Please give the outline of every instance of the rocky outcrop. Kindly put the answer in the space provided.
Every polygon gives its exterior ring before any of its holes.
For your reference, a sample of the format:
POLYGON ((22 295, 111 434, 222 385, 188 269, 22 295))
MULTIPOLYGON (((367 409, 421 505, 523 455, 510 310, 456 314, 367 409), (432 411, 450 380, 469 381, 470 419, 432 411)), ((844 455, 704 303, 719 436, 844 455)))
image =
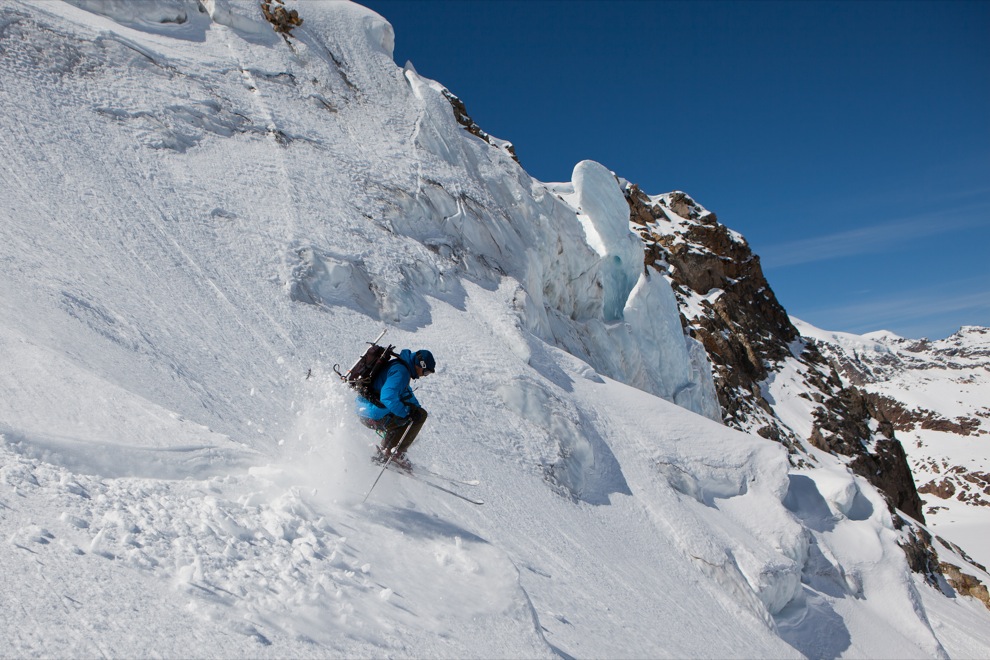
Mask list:
MULTIPOLYGON (((753 253, 745 239, 719 222, 715 214, 707 211, 682 191, 650 198, 632 183, 624 186, 633 226, 645 242, 645 263, 667 276, 679 301, 685 329, 704 345, 710 360, 725 424, 781 442, 788 447, 795 465, 812 460, 806 445, 849 458, 848 467, 878 488, 885 495, 892 513, 898 509, 918 522, 924 522, 924 513, 904 450, 895 435, 896 425, 880 403, 853 385, 844 382, 839 372, 813 342, 803 340, 764 276, 759 257, 753 253), (781 419, 766 386, 786 368, 800 375, 799 389, 811 412, 811 435, 803 437, 781 419)), ((939 562, 927 541, 913 544, 914 564, 931 574, 939 562)))
POLYGON ((686 194, 678 192, 652 199, 633 184, 625 188, 632 220, 646 247, 646 264, 667 275, 681 304, 683 322, 690 334, 704 345, 715 372, 716 387, 725 422, 730 425, 754 431, 765 437, 783 442, 792 448, 793 436, 774 423, 772 409, 760 392, 759 385, 769 374, 768 367, 789 355, 788 345, 799 337, 763 275, 758 256, 754 255, 743 238, 719 223, 716 216, 700 207, 686 194))
POLYGON ((969 470, 960 465, 950 466, 947 460, 940 465, 930 458, 927 465, 929 471, 943 476, 929 480, 917 489, 919 493, 933 496, 943 500, 953 499, 973 506, 990 507, 990 472, 975 470, 969 470))
MULTIPOLYGON (((645 244, 645 264, 666 276, 678 298, 684 329, 704 345, 710 360, 724 423, 787 445, 793 463, 814 462, 812 448, 845 457, 846 466, 875 486, 885 496, 909 566, 937 588, 951 588, 989 604, 983 569, 960 548, 938 538, 940 550, 925 526, 925 504, 918 492, 944 501, 950 499, 976 506, 990 506, 990 473, 941 458, 923 464, 910 460, 901 439, 920 430, 970 438, 989 434, 990 408, 983 399, 967 414, 941 412, 901 401, 877 386, 911 373, 925 374, 902 388, 914 394, 933 374, 942 373, 955 387, 977 391, 990 373, 990 329, 967 326, 948 339, 936 341, 903 339, 885 332, 869 338, 837 337, 835 342, 803 337, 773 294, 759 261, 743 237, 721 224, 715 216, 681 191, 651 198, 631 183, 623 184, 633 226, 645 244), (774 398, 774 379, 788 380, 793 396, 787 416, 783 412, 788 405, 774 398), (790 417, 796 407, 807 410, 809 418, 799 425, 790 417), (927 474, 923 487, 916 489, 915 474, 927 474)), ((929 514, 945 507, 928 506, 929 514)))
POLYGON ((302 25, 303 21, 299 16, 298 11, 294 9, 286 9, 284 5, 284 0, 261 0, 261 6, 264 17, 272 24, 274 30, 279 33, 285 38, 291 34, 292 29, 302 25))
POLYGON ((863 337, 817 331, 813 343, 845 381, 854 383, 863 391, 872 416, 879 423, 893 428, 908 450, 908 458, 920 495, 925 496, 924 509, 926 516, 934 526, 942 519, 951 524, 960 505, 973 508, 966 516, 988 521, 985 510, 990 509, 990 474, 986 469, 987 452, 984 437, 990 433, 990 407, 986 394, 990 387, 990 329, 967 325, 948 338, 933 341, 905 339, 884 331, 863 337))
POLYGON ((933 539, 931 534, 924 528, 895 516, 894 518, 895 526, 902 531, 902 539, 899 544, 904 551, 908 564, 912 571, 924 577, 927 583, 936 588, 940 587, 940 578, 944 577, 943 573, 942 564, 939 560, 938 554, 932 543, 933 539))
POLYGON ((903 446, 895 437, 893 426, 879 419, 877 411, 865 394, 855 387, 848 387, 835 392, 825 407, 815 410, 815 422, 809 441, 816 448, 852 458, 848 465, 852 471, 867 479, 885 495, 892 511, 897 508, 918 522, 925 522, 922 506, 903 446), (871 421, 879 421, 876 432, 871 430, 871 421))
POLYGON ((495 147, 504 151, 509 154, 518 164, 519 160, 516 154, 514 146, 510 143, 502 140, 498 140, 483 130, 472 118, 468 112, 466 106, 462 100, 445 88, 441 90, 444 96, 452 106, 455 118, 461 126, 465 128, 468 132, 495 147))
POLYGON ((973 597, 979 600, 990 610, 990 593, 985 585, 976 577, 972 575, 964 573, 960 568, 951 564, 943 562, 940 566, 942 572, 949 583, 955 590, 964 595, 973 597))
MULTIPOLYGON (((905 431, 917 428, 947 432, 962 436, 975 435, 979 433, 982 422, 977 416, 960 416, 953 420, 948 419, 933 411, 920 407, 911 408, 894 398, 876 393, 867 393, 881 420, 890 422, 896 430, 905 431)), ((869 382, 864 380, 861 384, 869 382)))

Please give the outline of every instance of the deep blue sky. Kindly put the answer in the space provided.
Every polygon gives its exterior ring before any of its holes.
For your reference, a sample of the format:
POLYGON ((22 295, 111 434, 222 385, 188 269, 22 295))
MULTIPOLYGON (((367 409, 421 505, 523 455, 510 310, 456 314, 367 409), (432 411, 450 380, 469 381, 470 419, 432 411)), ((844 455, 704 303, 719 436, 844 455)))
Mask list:
POLYGON ((576 162, 593 158, 653 195, 683 189, 747 239, 761 259, 772 287, 788 312, 823 329, 863 333, 884 328, 908 337, 942 338, 961 326, 990 324, 990 2, 782 2, 518 1, 364 0, 395 26, 397 64, 410 60, 421 75, 438 81, 462 98, 475 121, 489 133, 514 143, 524 169, 541 181, 569 181, 576 162))

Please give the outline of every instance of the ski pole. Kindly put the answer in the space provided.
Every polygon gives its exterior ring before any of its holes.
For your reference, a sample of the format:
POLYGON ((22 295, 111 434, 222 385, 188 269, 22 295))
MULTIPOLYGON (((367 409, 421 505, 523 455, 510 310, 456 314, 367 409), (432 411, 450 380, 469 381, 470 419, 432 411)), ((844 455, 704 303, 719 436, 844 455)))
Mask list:
POLYGON ((395 454, 394 449, 401 445, 412 426, 412 421, 410 421, 398 442, 393 449, 389 450, 388 456, 378 476, 366 495, 363 501, 365 503, 391 461, 395 454))

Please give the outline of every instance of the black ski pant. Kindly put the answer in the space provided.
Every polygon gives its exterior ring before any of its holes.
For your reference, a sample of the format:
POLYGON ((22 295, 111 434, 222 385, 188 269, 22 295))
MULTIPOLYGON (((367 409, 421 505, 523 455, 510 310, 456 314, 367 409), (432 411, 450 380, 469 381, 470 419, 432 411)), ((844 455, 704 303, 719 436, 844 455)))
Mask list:
POLYGON ((426 421, 428 415, 424 408, 413 408, 409 416, 404 418, 400 417, 391 413, 380 419, 361 418, 362 424, 379 432, 385 432, 380 446, 381 451, 386 454, 392 449, 396 449, 396 454, 400 456, 404 454, 415 440, 426 421))

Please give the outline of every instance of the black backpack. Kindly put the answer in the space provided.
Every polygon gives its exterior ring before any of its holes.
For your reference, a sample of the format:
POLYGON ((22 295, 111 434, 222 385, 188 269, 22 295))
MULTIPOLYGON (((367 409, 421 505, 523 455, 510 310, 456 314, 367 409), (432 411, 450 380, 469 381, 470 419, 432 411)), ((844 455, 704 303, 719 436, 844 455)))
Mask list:
POLYGON ((373 384, 378 375, 384 371, 394 358, 398 358, 393 345, 383 347, 377 343, 384 334, 384 330, 375 342, 371 342, 368 349, 348 371, 342 374, 337 364, 332 368, 342 381, 358 393, 362 397, 380 406, 379 393, 373 389, 373 384))

